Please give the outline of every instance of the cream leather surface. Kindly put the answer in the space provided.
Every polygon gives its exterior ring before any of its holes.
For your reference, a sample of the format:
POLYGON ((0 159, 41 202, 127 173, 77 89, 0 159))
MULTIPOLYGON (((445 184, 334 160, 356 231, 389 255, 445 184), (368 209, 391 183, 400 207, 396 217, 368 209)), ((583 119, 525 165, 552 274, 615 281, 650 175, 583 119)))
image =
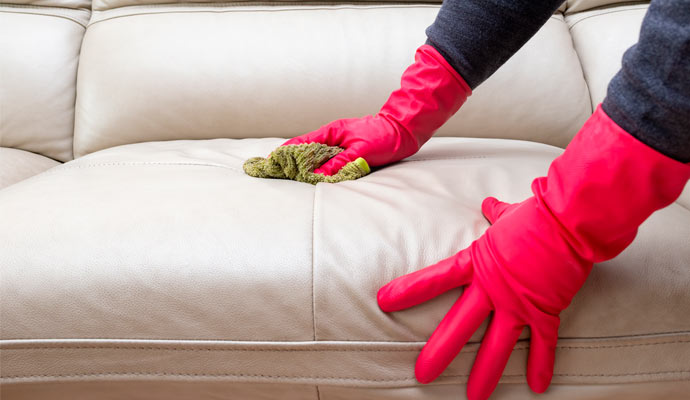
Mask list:
POLYGON ((39 155, 21 150, 8 148, 0 147, 0 190, 15 183, 33 176, 60 164, 56 161, 39 155))
POLYGON ((600 104, 606 96, 607 84, 620 69, 622 56, 626 50, 637 42, 641 24, 648 5, 634 5, 586 12, 567 17, 567 21, 570 27, 575 47, 578 51, 591 96, 592 104, 600 104))
POLYGON ((47 7, 72 8, 75 9, 90 9, 91 5, 91 0, 3 0, 2 3, 7 4, 12 4, 28 6, 47 7))
MULTIPOLYGON (((392 91, 399 87, 400 75, 413 60, 414 50, 425 41, 424 29, 433 22, 439 6, 422 4, 379 6, 190 7, 123 8, 95 13, 85 36, 79 70, 74 152, 78 156, 116 145, 152 140, 294 136, 313 130, 335 119, 368 115, 377 112, 392 91)), ((555 15, 533 39, 486 83, 478 88, 460 112, 438 131, 437 136, 462 136, 524 139, 565 146, 591 112, 589 96, 567 26, 560 15, 555 15)))
POLYGON ((77 10, 61 7, 80 4, 55 2, 50 4, 60 7, 45 7, 0 5, 0 54, 4 54, 0 60, 0 146, 17 148, 41 154, 60 161, 72 160, 72 146, 76 76, 81 43, 90 11, 81 9, 77 10))
MULTIPOLYGON (((146 6, 162 4, 194 4, 201 3, 226 5, 231 4, 236 6, 247 5, 254 5, 258 4, 263 5, 269 4, 278 5, 284 4, 293 5, 327 5, 342 4, 342 1, 314 0, 278 0, 266 1, 244 0, 231 1, 219 0, 97 0, 93 2, 93 10, 98 11, 102 11, 127 6, 146 6)), ((347 3, 356 4, 401 4, 409 3, 420 4, 441 4, 441 0, 352 0, 347 3)))
MULTIPOLYGON (((0 263, 0 391, 1 400, 128 399, 442 400, 464 398, 465 384, 483 332, 482 327, 439 380, 428 386, 414 380, 414 362, 422 345, 461 291, 455 290, 416 308, 391 314, 381 313, 374 297, 379 287, 394 278, 436 262, 465 247, 489 226, 479 210, 482 199, 490 194, 508 202, 529 197, 529 182, 544 173, 605 94, 608 81, 618 69, 623 51, 635 42, 646 5, 612 0, 570 0, 527 45, 475 92, 466 105, 417 155, 351 183, 312 185, 247 177, 240 168, 246 158, 266 155, 288 137, 312 130, 335 119, 376 113, 425 39, 424 30, 435 18, 440 2, 206 3, 147 0, 95 0, 93 6, 82 0, 11 0, 0 7, 0 183, 0 263)), ((600 400, 688 399, 690 384, 690 186, 677 201, 642 224, 635 242, 615 259, 598 265, 562 317, 553 384, 543 396, 530 392, 524 378, 529 331, 524 330, 492 399, 600 400)))
POLYGON ((623 6, 628 5, 632 3, 643 3, 643 1, 627 0, 566 0, 566 14, 572 14, 597 8, 612 8, 616 6, 623 6))
MULTIPOLYGON (((455 291, 416 308, 392 314, 383 314, 375 303, 376 290, 392 278, 429 265, 465 247, 489 226, 478 210, 481 199, 491 194, 512 202, 528 197, 529 181, 544 172, 560 148, 522 141, 450 138, 433 138, 417 155, 354 182, 314 186, 288 181, 260 180, 241 173, 241 164, 247 157, 268 154, 283 139, 262 139, 154 142, 116 147, 86 156, 0 191, 0 217, 11 230, 0 230, 0 242, 10 245, 0 256, 4 279, 0 282, 2 378, 6 384, 50 381, 215 379, 234 382, 315 384, 366 387, 397 387, 415 385, 413 366, 418 350, 459 293, 455 291), (41 228, 21 223, 31 219, 41 221, 41 228)), ((554 383, 606 384, 687 379, 690 354, 689 287, 690 211, 675 204, 655 214, 642 228, 634 244, 616 259, 598 266, 563 317, 554 383)), ((480 331, 436 384, 465 382, 480 339, 480 331)), ((519 342, 502 379, 506 383, 523 383, 527 341, 519 342)))

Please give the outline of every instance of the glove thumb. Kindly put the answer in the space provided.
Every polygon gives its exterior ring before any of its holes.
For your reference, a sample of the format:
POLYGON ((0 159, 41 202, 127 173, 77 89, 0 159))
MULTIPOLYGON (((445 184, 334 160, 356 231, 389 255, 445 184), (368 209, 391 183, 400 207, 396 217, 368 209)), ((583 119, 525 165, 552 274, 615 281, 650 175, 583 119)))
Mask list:
POLYGON ((481 207, 483 215, 485 216, 488 221, 492 224, 508 211, 508 210, 512 208, 513 204, 503 202, 493 197, 488 197, 483 200, 481 207))

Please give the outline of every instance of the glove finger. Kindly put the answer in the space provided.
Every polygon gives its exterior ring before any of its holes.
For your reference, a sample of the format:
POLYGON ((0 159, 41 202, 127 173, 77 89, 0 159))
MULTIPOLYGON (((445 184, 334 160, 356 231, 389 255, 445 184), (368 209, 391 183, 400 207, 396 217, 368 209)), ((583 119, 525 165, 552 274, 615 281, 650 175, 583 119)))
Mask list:
POLYGON ((500 201, 493 197, 486 197, 483 201, 481 206, 483 214, 492 225, 497 220, 509 209, 512 204, 500 201))
POLYGON ((333 157, 326 162, 318 168, 314 170, 314 173, 321 174, 328 176, 334 175, 339 172, 341 168, 345 166, 348 163, 355 160, 360 157, 355 150, 349 149, 344 151, 333 157))
POLYGON ((488 316, 491 310, 491 306, 488 298, 480 287, 476 285, 471 285, 452 307, 437 327, 418 357, 415 368, 415 375, 417 380, 422 383, 429 383, 439 376, 457 355, 480 325, 488 316))
POLYGON ((380 308, 386 312, 402 310, 427 301, 451 289, 471 283, 473 272, 470 252, 467 248, 454 255, 437 263, 412 273, 397 278, 380 288, 377 295, 377 300, 380 308))
POLYGON ((509 316, 496 312, 482 341, 471 371, 467 388, 467 395, 469 400, 487 400, 496 387, 516 343, 524 327, 509 316))
POLYGON ((530 326, 531 330, 531 337, 527 369, 527 381, 531 389, 537 393, 543 393, 549 385, 552 379, 555 359, 555 353, 558 336, 558 330, 559 320, 558 316, 554 316, 550 321, 536 326, 530 326))

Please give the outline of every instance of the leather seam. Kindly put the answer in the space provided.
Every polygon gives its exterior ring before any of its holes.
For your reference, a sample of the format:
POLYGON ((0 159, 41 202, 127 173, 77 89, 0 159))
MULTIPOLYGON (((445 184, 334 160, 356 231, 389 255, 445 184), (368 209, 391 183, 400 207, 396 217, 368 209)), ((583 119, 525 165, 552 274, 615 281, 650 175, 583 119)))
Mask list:
POLYGON ((403 162, 407 162, 428 161, 451 160, 474 159, 481 159, 490 158, 490 156, 486 155, 483 155, 479 156, 466 156, 450 157, 428 158, 423 158, 407 159, 400 161, 403 162))
POLYGON ((83 165, 69 165, 61 167, 55 167, 45 172, 48 173, 54 173, 70 169, 84 169, 92 167, 109 166, 131 166, 150 165, 191 166, 213 167, 227 169, 236 172, 244 172, 236 168, 218 164, 194 163, 158 162, 114 162, 110 163, 87 164, 83 165))
POLYGON ((314 274, 315 272, 315 230, 316 208, 316 202, 318 187, 318 183, 314 188, 314 193, 312 201, 312 227, 311 231, 312 235, 311 240, 311 288, 312 310, 313 341, 316 341, 316 321, 315 317, 316 315, 315 306, 316 302, 315 299, 315 278, 314 274))
MULTIPOLYGON (((356 7, 348 6, 335 8, 333 7, 308 7, 282 8, 273 10, 264 8, 248 9, 237 9, 215 10, 208 9, 204 10, 165 10, 159 11, 137 12, 126 14, 113 16, 101 19, 97 17, 95 21, 89 23, 89 27, 102 22, 121 18, 148 15, 173 14, 215 13, 237 13, 276 12, 307 11, 326 11, 349 10, 365 10, 388 9, 413 8, 432 8, 441 7, 436 4, 430 4, 427 6, 421 4, 404 7, 378 6, 367 6, 356 7)), ((100 12, 106 12, 109 10, 99 11, 100 12)))
MULTIPOLYGON (((384 382, 407 381, 416 380, 413 377, 396 379, 370 379, 349 377, 305 376, 270 375, 252 374, 202 374, 159 372, 113 372, 111 373, 99 373, 77 374, 55 375, 15 375, 2 377, 1 380, 40 378, 56 378, 112 376, 170 376, 219 377, 281 378, 294 379, 322 379, 352 381, 373 382, 384 382)), ((553 376, 574 377, 612 377, 635 376, 647 376, 690 373, 690 370, 678 370, 674 371, 668 371, 637 373, 613 374, 553 374, 553 376)), ((442 378, 469 377, 466 373, 459 375, 441 375, 442 378)), ((525 374, 505 374, 501 377, 525 377, 525 374)))
MULTIPOLYGON (((94 347, 82 346, 84 347, 29 347, 7 348, 0 348, 1 351, 14 350, 73 350, 77 349, 81 350, 85 349, 108 350, 142 350, 165 351, 182 351, 205 352, 219 351, 220 352, 310 352, 322 352, 326 353, 331 352, 419 352, 422 348, 408 349, 223 349, 203 348, 199 349, 171 348, 139 347, 130 347, 124 346, 110 347, 106 346, 94 347)), ((515 350, 526 350, 526 348, 521 348, 515 350)))
MULTIPOLYGON (((59 346, 54 347, 50 346, 41 346, 39 347, 20 347, 4 348, 0 347, 0 350, 51 350, 58 349, 63 350, 86 349, 96 349, 101 350, 106 349, 139 350, 170 351, 219 351, 242 352, 348 352, 418 352, 420 349, 366 349, 362 348, 346 349, 226 349, 204 348, 160 348, 149 346, 59 346)), ((557 349, 574 350, 638 347, 686 343, 690 343, 690 340, 678 340, 676 341, 654 342, 650 343, 630 344, 595 346, 556 346, 557 349)), ((530 346, 524 346, 520 347, 515 347, 513 351, 524 350, 528 350, 530 346)), ((460 352, 475 352, 475 349, 464 351, 460 352)))
MULTIPOLYGON (((647 8, 648 4, 647 5, 643 4, 639 4, 637 5, 633 5, 629 8, 622 10, 613 10, 583 17, 575 22, 571 25, 570 24, 569 30, 572 30, 576 25, 585 20, 600 16, 605 15, 616 13, 620 13, 632 11, 636 11, 647 8)), ((569 15, 574 15, 573 13, 569 15)))
POLYGON ((17 11, 2 9, 0 13, 17 14, 29 15, 51 17, 58 18, 67 20, 75 23, 82 27, 85 31, 87 27, 81 20, 65 15, 60 14, 57 12, 53 13, 43 12, 37 12, 17 11))
MULTIPOLYGON (((318 6, 314 7, 300 6, 296 6, 293 8, 281 8, 272 10, 265 8, 260 8, 252 9, 248 8, 238 9, 214 10, 210 9, 202 10, 169 10, 141 12, 133 12, 128 14, 118 15, 100 19, 96 16, 94 21, 89 23, 88 27, 102 22, 120 18, 147 15, 191 13, 230 13, 243 12, 247 13, 256 12, 275 12, 306 11, 326 11, 349 10, 366 10, 389 9, 407 9, 420 8, 425 9, 432 8, 440 8, 439 4, 433 4, 420 4, 396 6, 383 5, 377 6, 354 6, 349 5, 338 7, 330 7, 318 6)), ((548 18, 559 21, 564 22, 564 18, 553 15, 548 18)), ((94 10, 97 12, 106 12, 111 10, 94 10)), ((170 4, 157 5, 160 6, 167 6, 170 4)))
MULTIPOLYGON (((614 341, 637 340, 652 340, 653 337, 667 336, 686 336, 690 335, 690 331, 686 330, 672 331, 610 336, 576 337, 568 337, 570 336, 559 337, 559 340, 565 340, 582 341, 586 340, 595 341, 614 341)), ((416 345, 423 346, 427 341, 374 340, 349 340, 345 339, 333 340, 327 340, 318 342, 318 344, 333 343, 338 343, 349 346, 352 343, 390 343, 400 345, 416 345)), ((120 340, 141 341, 156 341, 187 340, 185 339, 155 338, 156 339, 136 337, 130 338, 85 337, 84 337, 67 339, 74 341, 83 340, 116 341, 120 340)), ((65 338, 52 339, 48 338, 21 338, 17 337, 0 339, 0 350, 3 345, 11 345, 10 341, 43 340, 41 341, 60 340, 65 338)), ((231 345, 243 341, 239 339, 235 340, 197 338, 193 340, 222 343, 231 345)), ((270 345, 293 345, 296 343, 306 343, 303 341, 290 341, 283 339, 270 340, 270 345)), ((518 344, 525 343, 529 338, 519 340, 518 344)), ((469 346, 473 344, 477 345, 481 342, 468 342, 469 346)))

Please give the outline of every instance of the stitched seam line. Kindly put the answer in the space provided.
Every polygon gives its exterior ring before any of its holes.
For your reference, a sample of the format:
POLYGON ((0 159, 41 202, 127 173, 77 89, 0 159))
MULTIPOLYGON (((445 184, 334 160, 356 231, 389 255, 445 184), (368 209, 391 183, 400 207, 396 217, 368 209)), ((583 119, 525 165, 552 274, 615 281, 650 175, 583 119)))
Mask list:
MULTIPOLYGON (((559 337, 558 340, 609 340, 613 341, 637 339, 646 340, 651 340, 655 337, 664 336, 686 336, 690 335, 690 331, 684 330, 680 331, 654 332, 632 334, 628 335, 583 337, 569 336, 559 337)), ((348 343, 393 343, 401 345, 410 345, 414 344, 422 346, 427 342, 423 341, 411 341, 409 342, 397 340, 359 340, 335 339, 331 341, 339 344, 348 343)), ((170 341, 175 339, 167 338, 161 338, 153 339, 145 337, 123 338, 91 337, 82 337, 78 338, 67 339, 72 341, 85 340, 125 340, 148 341, 170 341)), ((187 340, 202 340, 206 342, 215 342, 227 344, 233 344, 241 342, 250 342, 250 339, 245 340, 239 339, 234 340, 197 338, 187 340)), ((11 345, 10 341, 41 340, 52 340, 47 338, 6 338, 0 340, 0 349, 5 345, 11 345)), ((291 345, 298 343, 308 343, 308 342, 284 339, 275 339, 270 341, 262 341, 265 343, 275 344, 275 342, 281 341, 291 345)), ((520 339, 519 343, 525 343, 530 339, 520 339)), ((331 343, 325 340, 318 343, 320 344, 331 343)), ((481 342, 469 342, 466 344, 478 344, 481 342)), ((259 343, 259 341, 254 341, 253 343, 259 343)))
MULTIPOLYGON (((69 21, 73 22, 79 25, 86 30, 87 25, 80 20, 76 18, 69 16, 61 14, 58 12, 53 13, 45 12, 35 12, 17 11, 4 9, 0 9, 0 13, 8 13, 30 15, 34 15, 50 17, 65 19, 69 21)), ((5 6, 7 5, 2 5, 5 6)))
POLYGON ((316 322, 315 317, 316 313, 315 308, 316 301, 315 300, 315 279, 314 275, 315 269, 315 225, 316 203, 316 199, 318 187, 318 183, 314 188, 314 193, 312 201, 312 219, 311 258, 311 283, 312 311, 313 333, 313 340, 316 341, 316 322))
POLYGON ((578 20, 571 25, 569 29, 572 30, 576 25, 585 20, 604 15, 616 13, 620 13, 632 11, 637 11, 641 9, 645 9, 648 5, 643 5, 641 4, 637 6, 630 6, 636 8, 630 8, 623 10, 613 10, 606 12, 599 13, 592 15, 586 16, 578 20))
POLYGON ((130 166, 153 165, 185 166, 200 166, 221 168, 244 173, 244 172, 232 167, 218 164, 194 163, 159 162, 113 162, 111 163, 105 163, 91 164, 57 167, 51 169, 45 172, 48 173, 54 173, 71 169, 84 169, 92 167, 109 166, 130 166))
MULTIPOLYGON (((116 10, 129 9, 136 10, 162 8, 235 8, 242 7, 246 8, 257 7, 272 7, 276 8, 287 7, 316 7, 333 6, 335 7, 345 5, 340 3, 316 0, 307 0, 303 2, 295 1, 269 0, 265 1, 249 0, 231 1, 208 3, 181 2, 177 3, 145 4, 133 4, 108 8, 100 8, 94 9, 95 12, 104 13, 116 10)), ((391 2, 371 0, 366 0, 348 6, 359 5, 363 7, 374 7, 378 6, 387 7, 391 7, 391 2)), ((431 0, 423 0, 418 2, 401 3, 400 6, 410 6, 414 7, 419 6, 440 6, 431 0)))
MULTIPOLYGON (((370 379, 347 377, 307 376, 262 375, 260 374, 202 374, 159 372, 130 372, 122 373, 114 372, 112 373, 100 373, 78 374, 56 375, 20 375, 6 376, 2 378, 3 380, 16 379, 23 379, 47 377, 48 378, 61 378, 95 376, 184 376, 207 377, 244 377, 267 378, 308 379, 322 379, 369 382, 384 382, 407 381, 416 380, 412 377, 399 379, 370 379)), ((574 377, 611 377, 634 376, 648 376, 670 374, 679 374, 690 373, 690 370, 679 370, 675 371, 667 371, 643 373, 609 374, 553 374, 553 376, 574 377)), ((441 375, 441 378, 469 377, 469 375, 464 374, 462 375, 441 375)), ((508 375, 504 374, 503 377, 525 377, 525 374, 512 374, 508 375)))
MULTIPOLYGON (((204 348, 160 348, 149 346, 77 346, 73 347, 67 346, 52 347, 48 346, 42 346, 40 347, 22 347, 4 348, 0 347, 0 350, 51 350, 58 349, 62 350, 85 349, 97 349, 101 350, 106 349, 141 350, 170 351, 219 351, 242 352, 347 352, 416 352, 420 350, 416 348, 410 349, 368 349, 364 348, 344 349, 226 349, 204 348)), ((577 350, 586 349, 602 349, 615 348, 638 347, 684 343, 690 343, 690 340, 679 340, 673 341, 646 343, 597 346, 556 346, 557 349, 577 350)), ((512 349, 515 351, 530 349, 526 345, 512 349)), ((475 352, 475 349, 464 351, 465 349, 461 352, 475 352)))
POLYGON ((273 10, 269 9, 242 9, 236 10, 232 9, 224 10, 168 10, 152 12, 130 13, 131 14, 118 15, 97 20, 89 23, 89 27, 105 21, 126 17, 130 17, 146 15, 172 14, 211 13, 227 13, 274 12, 309 11, 327 11, 350 10, 388 9, 415 8, 436 8, 441 7, 435 4, 433 5, 425 6, 421 4, 407 7, 396 7, 386 6, 340 7, 336 8, 332 7, 312 7, 286 8, 277 9, 273 10))
POLYGON ((466 156, 450 157, 428 158, 423 158, 407 159, 399 161, 401 163, 413 162, 422 161, 428 161, 451 160, 474 159, 481 159, 490 158, 490 156, 486 155, 482 155, 480 156, 466 156))
MULTIPOLYGON (((84 169, 93 167, 110 166, 130 166, 153 165, 187 166, 201 166, 222 168, 238 172, 245 173, 236 168, 218 164, 194 163, 161 162, 112 162, 110 163, 84 164, 85 165, 70 165, 56 166, 44 172, 47 173, 56 173, 64 170, 73 169, 84 169)), ((399 163, 404 163, 424 161, 458 160, 469 159, 484 159, 492 157, 488 155, 482 155, 480 156, 469 156, 447 157, 410 159, 399 161, 399 163)))

